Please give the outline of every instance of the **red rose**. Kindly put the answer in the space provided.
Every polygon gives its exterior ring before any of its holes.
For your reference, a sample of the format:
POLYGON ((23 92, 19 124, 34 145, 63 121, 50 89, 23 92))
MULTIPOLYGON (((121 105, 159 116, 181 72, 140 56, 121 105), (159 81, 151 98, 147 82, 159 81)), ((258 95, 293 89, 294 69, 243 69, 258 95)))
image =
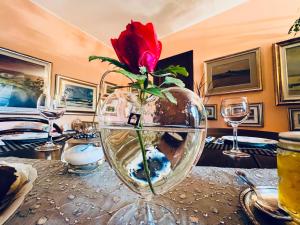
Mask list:
POLYGON ((152 23, 148 23, 144 25, 139 22, 130 21, 132 22, 126 26, 126 30, 121 33, 118 39, 111 39, 112 45, 120 61, 121 62, 127 65, 131 72, 135 73, 139 73, 139 67, 145 66, 148 72, 153 72, 159 59, 161 53, 162 47, 161 42, 157 40, 157 36, 154 30, 152 23))

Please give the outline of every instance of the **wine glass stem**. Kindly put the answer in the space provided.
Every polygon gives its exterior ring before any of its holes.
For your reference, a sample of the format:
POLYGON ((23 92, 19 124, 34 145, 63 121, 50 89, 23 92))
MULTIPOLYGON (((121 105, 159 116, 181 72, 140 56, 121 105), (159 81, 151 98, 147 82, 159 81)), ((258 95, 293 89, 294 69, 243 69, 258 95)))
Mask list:
POLYGON ((49 125, 48 138, 48 142, 49 144, 53 143, 52 136, 53 122, 52 120, 48 120, 49 125))
POLYGON ((237 134, 238 126, 236 125, 232 125, 233 129, 233 146, 232 150, 239 150, 238 145, 237 134))

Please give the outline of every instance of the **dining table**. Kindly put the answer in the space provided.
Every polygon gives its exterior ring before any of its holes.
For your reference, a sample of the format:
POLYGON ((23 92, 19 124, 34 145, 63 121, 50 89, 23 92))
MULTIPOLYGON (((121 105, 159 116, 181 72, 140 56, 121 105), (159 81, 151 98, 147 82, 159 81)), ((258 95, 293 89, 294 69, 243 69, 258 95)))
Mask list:
MULTIPOLYGON (((58 225, 67 224, 106 224, 108 220, 112 217, 117 210, 126 205, 135 201, 139 196, 130 190, 118 178, 110 167, 107 162, 103 162, 96 171, 87 175, 81 176, 67 172, 65 163, 59 160, 30 159, 13 157, 2 157, 1 160, 10 163, 22 163, 32 165, 37 171, 38 176, 33 185, 32 189, 27 195, 23 203, 11 217, 6 221, 5 225, 21 225, 44 224, 58 225)), ((238 170, 242 171, 258 185, 277 186, 277 174, 276 169, 266 169, 256 168, 252 169, 230 168, 224 168, 208 166, 195 166, 185 180, 162 195, 153 196, 153 201, 164 206, 173 212, 178 224, 190 224, 213 225, 226 224, 237 225, 252 224, 248 217, 242 209, 240 198, 240 193, 248 187, 234 174, 238 170)))
MULTIPOLYGON (((226 142, 218 143, 213 141, 205 144, 203 151, 197 165, 198 166, 226 167, 231 168, 277 168, 276 157, 276 145, 254 146, 240 145, 241 150, 250 154, 250 158, 234 158, 226 156, 221 152, 232 148, 232 142, 226 142)), ((45 143, 45 139, 30 141, 25 141, 3 140, 4 145, 0 145, 0 157, 9 157, 9 156, 25 158, 45 159, 52 160, 60 160, 63 150, 78 144, 94 144, 101 145, 99 137, 98 138, 82 139, 76 139, 71 135, 63 135, 62 137, 54 139, 54 142, 62 146, 61 150, 49 152, 39 152, 34 150, 36 147, 45 143)))

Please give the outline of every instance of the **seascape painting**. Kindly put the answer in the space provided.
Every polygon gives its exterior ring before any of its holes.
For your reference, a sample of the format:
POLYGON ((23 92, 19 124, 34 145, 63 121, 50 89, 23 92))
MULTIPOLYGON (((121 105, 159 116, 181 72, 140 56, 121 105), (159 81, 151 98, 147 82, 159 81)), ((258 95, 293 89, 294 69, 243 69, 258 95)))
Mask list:
POLYGON ((88 113, 94 113, 96 109, 97 100, 97 86, 98 85, 87 82, 59 75, 56 75, 56 94, 60 95, 65 94, 67 98, 67 112, 88 113))
POLYGON ((260 63, 260 51, 259 47, 254 49, 248 50, 230 55, 225 56, 209 60, 204 62, 205 76, 205 92, 207 96, 217 95, 251 91, 255 91, 262 90, 261 68, 260 63))
POLYGON ((245 59, 246 60, 242 60, 225 64, 219 65, 212 68, 212 86, 215 88, 221 87, 238 85, 250 83, 251 79, 250 74, 250 67, 249 60, 245 59))
POLYGON ((5 49, 0 48, 0 113, 8 113, 12 114, 16 113, 20 113, 37 114, 36 105, 38 97, 44 92, 47 92, 48 83, 51 72, 51 63, 15 52, 5 49))
POLYGON ((77 85, 66 84, 65 87, 65 92, 64 92, 67 96, 67 107, 82 107, 90 109, 94 108, 93 107, 93 89, 84 87, 76 86, 77 85))

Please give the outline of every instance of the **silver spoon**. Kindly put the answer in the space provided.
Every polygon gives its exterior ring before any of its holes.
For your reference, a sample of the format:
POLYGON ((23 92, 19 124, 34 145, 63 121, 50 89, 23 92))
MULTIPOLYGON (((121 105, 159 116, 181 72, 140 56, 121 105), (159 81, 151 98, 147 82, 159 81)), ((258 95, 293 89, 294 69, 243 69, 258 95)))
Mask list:
POLYGON ((277 201, 278 192, 276 187, 264 186, 257 186, 252 183, 243 171, 235 171, 236 175, 250 187, 250 189, 254 191, 257 197, 257 199, 255 203, 255 207, 274 218, 282 220, 291 221, 292 219, 287 212, 282 209, 278 206, 278 199, 277 201))

